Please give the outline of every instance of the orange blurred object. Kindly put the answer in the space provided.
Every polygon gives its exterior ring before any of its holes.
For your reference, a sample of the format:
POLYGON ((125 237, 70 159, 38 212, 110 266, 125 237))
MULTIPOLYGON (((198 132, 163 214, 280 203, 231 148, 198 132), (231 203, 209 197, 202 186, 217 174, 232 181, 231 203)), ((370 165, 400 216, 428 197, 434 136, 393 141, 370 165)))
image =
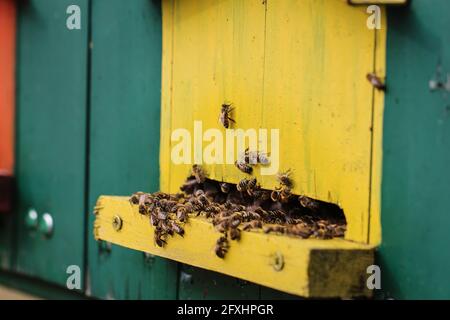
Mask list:
POLYGON ((14 124, 15 90, 15 43, 16 21, 16 9, 14 0, 0 0, 0 212, 11 211, 13 182, 12 176, 14 169, 14 124))

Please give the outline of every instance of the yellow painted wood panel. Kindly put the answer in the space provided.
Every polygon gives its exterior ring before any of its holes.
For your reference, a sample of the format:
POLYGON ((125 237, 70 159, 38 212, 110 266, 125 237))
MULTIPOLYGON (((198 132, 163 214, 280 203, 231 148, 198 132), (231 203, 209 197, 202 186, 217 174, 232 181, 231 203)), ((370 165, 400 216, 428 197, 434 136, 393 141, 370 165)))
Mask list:
POLYGON ((307 240, 253 231, 242 233, 240 242, 232 241, 225 259, 218 258, 214 252, 215 243, 220 235, 208 221, 201 217, 191 218, 185 227, 185 236, 182 238, 178 235, 169 239, 166 246, 162 248, 154 245, 154 228, 150 225, 148 217, 140 214, 137 206, 132 206, 127 197, 101 196, 98 201, 95 213, 94 234, 96 239, 103 240, 129 248, 149 253, 226 274, 290 293, 306 297, 347 297, 372 295, 365 284, 368 275, 365 270, 373 263, 374 246, 359 244, 341 239, 325 240, 308 239, 307 240), (122 220, 122 228, 117 232, 112 225, 113 217, 118 215, 122 220), (283 267, 278 271, 273 268, 276 255, 283 258, 283 267))
POLYGON ((405 5, 407 4, 409 0, 349 0, 350 5, 351 4, 360 5, 368 5, 372 4, 379 5, 405 5))
MULTIPOLYGON (((373 114, 374 102, 382 106, 382 93, 374 100, 374 91, 366 79, 366 74, 374 69, 376 45, 375 31, 366 28, 367 14, 364 7, 349 6, 346 0, 246 1, 233 0, 221 1, 177 1, 165 0, 163 4, 163 85, 162 100, 161 186, 163 191, 176 192, 188 174, 190 165, 178 165, 170 162, 170 152, 175 143, 170 143, 170 133, 177 128, 187 128, 192 134, 194 120, 202 120, 203 129, 216 128, 224 132, 218 121, 220 106, 224 101, 232 102, 237 110, 233 115, 237 123, 236 128, 279 128, 281 137, 280 150, 280 170, 292 169, 295 183, 294 192, 338 204, 344 209, 348 223, 347 240, 379 242, 379 175, 381 164, 381 131, 378 127, 371 131, 373 125, 381 125, 381 108, 376 108, 377 114, 373 114), (369 228, 377 228, 369 236, 369 228), (374 155, 376 167, 371 168, 374 155)), ((232 165, 205 165, 210 178, 236 183, 245 176, 232 165)), ((275 176, 259 176, 259 170, 254 172, 265 188, 274 188, 276 184, 275 176)), ((384 52, 385 44, 380 41, 380 57, 384 52)), ((381 41, 387 29, 378 30, 381 41)), ((381 58, 376 68, 385 69, 381 58)))

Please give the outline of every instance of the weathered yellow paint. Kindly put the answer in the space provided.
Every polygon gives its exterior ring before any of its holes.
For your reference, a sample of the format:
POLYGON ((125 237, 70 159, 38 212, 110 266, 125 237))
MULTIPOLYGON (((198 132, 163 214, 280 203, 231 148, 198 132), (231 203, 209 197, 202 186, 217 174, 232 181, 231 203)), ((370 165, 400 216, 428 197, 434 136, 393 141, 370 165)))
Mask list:
POLYGON ((373 4, 378 5, 403 5, 407 4, 409 0, 348 0, 350 4, 359 5, 369 5, 373 4))
MULTIPOLYGON (((223 131, 218 121, 220 104, 226 101, 232 102, 236 108, 234 115, 238 128, 279 128, 281 137, 280 150, 280 170, 293 169, 294 192, 338 204, 344 209, 348 224, 346 239, 377 244, 380 240, 379 207, 381 152, 381 125, 383 94, 374 90, 366 79, 366 74, 373 71, 375 64, 377 70, 384 71, 385 27, 376 32, 366 27, 367 14, 364 7, 349 6, 346 0, 263 1, 259 0, 191 1, 164 0, 163 5, 163 64, 161 166, 161 187, 163 191, 176 192, 188 174, 190 165, 174 165, 170 160, 170 151, 174 144, 170 142, 170 133, 177 128, 186 128, 192 132, 194 119, 203 121, 203 129, 218 128, 223 131)), ((232 165, 205 165, 210 178, 236 183, 245 176, 232 165)), ((274 188, 276 184, 275 176, 261 176, 257 169, 255 175, 265 188, 274 188)))
POLYGON ((96 239, 103 240, 126 247, 230 275, 290 293, 306 297, 343 297, 370 296, 371 292, 367 288, 366 283, 367 275, 366 268, 373 263, 373 246, 356 243, 339 239, 329 240, 301 239, 258 232, 243 232, 240 242, 232 242, 225 259, 218 258, 214 252, 215 242, 220 235, 213 227, 211 223, 202 218, 191 218, 185 226, 185 238, 177 236, 170 238, 163 249, 154 244, 154 228, 150 225, 148 217, 139 214, 137 207, 130 204, 127 197, 101 196, 98 201, 95 213, 94 234, 96 239), (117 232, 112 225, 113 217, 118 215, 122 220, 122 228, 117 232), (284 264, 280 271, 274 270, 275 256, 282 257, 284 264))

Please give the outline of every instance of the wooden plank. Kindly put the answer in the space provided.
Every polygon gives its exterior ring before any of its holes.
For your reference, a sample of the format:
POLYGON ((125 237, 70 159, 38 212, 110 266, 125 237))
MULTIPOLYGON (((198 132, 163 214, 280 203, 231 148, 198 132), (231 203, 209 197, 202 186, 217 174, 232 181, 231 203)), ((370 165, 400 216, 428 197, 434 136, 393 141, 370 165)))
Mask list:
MULTIPOLYGON (((338 204, 344 209, 348 224, 346 239, 363 242, 380 243, 379 211, 381 136, 381 98, 375 98, 377 115, 374 114, 374 94, 382 98, 383 92, 375 92, 365 76, 374 69, 376 55, 383 56, 385 43, 381 40, 376 47, 376 38, 383 39, 387 28, 378 29, 379 37, 366 27, 367 14, 364 8, 349 6, 345 0, 333 1, 245 1, 229 1, 220 2, 190 1, 167 1, 163 19, 173 21, 165 25, 162 50, 172 57, 165 60, 163 79, 170 79, 170 86, 163 87, 162 119, 171 123, 162 127, 164 139, 161 144, 161 157, 165 162, 161 170, 163 191, 176 192, 189 172, 189 165, 172 163, 170 157, 171 148, 178 142, 168 144, 170 132, 178 128, 187 128, 193 137, 193 121, 202 121, 204 129, 217 128, 223 131, 217 120, 221 103, 226 99, 235 104, 236 128, 255 128, 280 129, 280 171, 292 169, 295 193, 338 204), (371 168, 373 159, 377 168, 371 168)), ((246 175, 230 165, 205 165, 209 178, 236 183, 246 175)), ((265 188, 273 189, 277 184, 275 175, 263 176, 255 169, 255 175, 265 188)), ((377 70, 384 71, 384 58, 377 61, 377 70)))
POLYGON ((87 66, 89 9, 87 0, 79 0, 73 1, 31 0, 20 2, 18 19, 17 82, 18 89, 17 104, 17 160, 16 170, 18 197, 18 206, 16 214, 17 258, 16 271, 65 286, 67 279, 66 269, 72 264, 83 268, 85 258, 84 245, 86 210, 85 204, 86 150, 87 88, 88 70, 87 66), (40 218, 47 212, 53 217, 54 229, 51 236, 45 236, 42 232, 29 228, 25 222, 29 208, 35 208, 40 218), (81 8, 81 30, 70 30, 66 27, 67 7, 73 3, 81 8))
POLYGON ((366 268, 373 263, 373 246, 356 243, 340 239, 326 240, 310 239, 306 240, 257 232, 243 232, 240 243, 233 243, 224 260, 214 255, 214 245, 219 235, 211 224, 203 218, 191 218, 185 228, 186 233, 183 239, 177 236, 170 239, 165 247, 161 248, 154 244, 154 229, 150 225, 148 217, 139 214, 137 206, 132 206, 127 197, 101 196, 98 201, 95 212, 94 236, 98 240, 105 240, 129 248, 145 252, 236 277, 290 293, 306 297, 341 297, 370 296, 371 292, 366 287, 366 268), (113 216, 119 216, 122 220, 122 227, 118 232, 112 227, 113 216), (278 272, 274 266, 277 257, 282 257, 284 264, 278 272))
MULTIPOLYGON (((89 207, 93 208, 97 199, 100 194, 129 194, 139 190, 153 192, 159 189, 160 98, 161 80, 161 11, 160 3, 146 0, 134 0, 130 2, 119 0, 99 0, 92 2, 92 41, 94 45, 91 61, 91 98, 90 147, 89 168, 90 174, 89 189, 89 207)), ((177 290, 177 264, 166 259, 154 258, 148 259, 141 253, 114 246, 108 251, 90 235, 87 239, 89 259, 87 289, 90 295, 101 298, 128 299, 175 299, 177 290)), ((90 215, 90 231, 93 224, 93 216, 90 215)))
POLYGON ((371 4, 378 5, 406 5, 411 0, 348 0, 349 3, 355 5, 373 5, 371 4))

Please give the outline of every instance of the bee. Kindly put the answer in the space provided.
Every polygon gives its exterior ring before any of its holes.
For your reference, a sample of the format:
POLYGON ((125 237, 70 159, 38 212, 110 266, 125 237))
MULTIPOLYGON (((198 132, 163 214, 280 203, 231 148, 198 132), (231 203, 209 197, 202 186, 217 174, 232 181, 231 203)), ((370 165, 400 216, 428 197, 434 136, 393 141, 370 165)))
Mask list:
POLYGON ((206 179, 206 175, 204 171, 200 165, 194 164, 192 167, 192 175, 194 176, 197 183, 203 183, 206 179))
POLYGON ((291 171, 290 169, 282 173, 278 173, 277 178, 279 182, 281 185, 286 187, 291 188, 293 184, 291 179, 290 177, 291 171))
POLYGON ((249 180, 244 178, 245 179, 240 180, 238 184, 237 183, 236 187, 239 192, 245 192, 247 190, 247 186, 249 182, 249 180))
POLYGON ((223 103, 221 107, 221 110, 219 118, 219 122, 227 129, 228 129, 230 125, 230 121, 234 123, 235 123, 235 120, 230 117, 231 113, 232 112, 234 108, 232 108, 231 104, 225 103, 223 103))
POLYGON ((225 182, 220 184, 220 188, 223 193, 229 193, 231 188, 230 184, 229 184, 225 182))
POLYGON ((184 236, 184 232, 185 232, 183 228, 175 222, 171 220, 170 225, 173 231, 177 233, 179 235, 183 237, 184 236))
POLYGON ((254 229, 262 228, 262 222, 259 220, 251 220, 253 221, 248 222, 243 225, 243 230, 247 230, 254 229))
POLYGON ((224 259, 227 252, 228 252, 229 244, 228 239, 224 236, 222 236, 216 241, 216 245, 214 250, 216 255, 220 258, 224 259))
POLYGON ((155 230, 154 239, 155 243, 160 247, 163 247, 167 242, 165 240, 165 236, 159 229, 155 230))
POLYGON ((288 187, 284 187, 280 192, 280 200, 282 203, 286 203, 289 199, 291 195, 291 189, 288 187))
POLYGON ((240 160, 236 160, 235 162, 235 166, 241 171, 245 173, 250 174, 252 173, 253 169, 250 164, 245 163, 245 161, 240 160))
POLYGON ((372 84, 372 86, 379 90, 384 91, 386 90, 386 86, 380 78, 374 73, 368 73, 366 76, 367 80, 372 84))
POLYGON ((270 164, 270 160, 267 153, 259 152, 258 153, 258 163, 263 164, 261 165, 266 165, 270 164))
POLYGON ((230 228, 229 233, 231 241, 232 240, 240 240, 241 234, 239 229, 237 228, 230 228))
POLYGON ((302 207, 309 209, 313 211, 317 211, 319 207, 319 203, 315 200, 306 196, 302 196, 302 195, 298 198, 302 207))
POLYGON ((139 200, 142 194, 143 196, 144 192, 137 192, 135 193, 131 196, 129 200, 130 200, 130 203, 135 204, 139 204, 139 200))
POLYGON ((306 226, 305 226, 301 224, 296 224, 298 225, 293 225, 292 227, 287 229, 287 233, 292 235, 299 236, 305 239, 310 237, 312 233, 312 230, 306 226))
POLYGON ((264 233, 268 233, 272 232, 279 233, 285 233, 286 231, 286 227, 279 225, 271 225, 273 226, 268 226, 263 228, 264 233))
POLYGON ((281 196, 281 188, 274 188, 276 189, 272 191, 270 197, 273 202, 278 202, 280 200, 281 196))
POLYGON ((176 212, 177 219, 182 222, 185 222, 187 219, 187 210, 185 206, 179 206, 176 212))
POLYGON ((201 194, 197 199, 202 203, 204 207, 208 206, 210 203, 209 199, 205 196, 207 195, 201 194))

